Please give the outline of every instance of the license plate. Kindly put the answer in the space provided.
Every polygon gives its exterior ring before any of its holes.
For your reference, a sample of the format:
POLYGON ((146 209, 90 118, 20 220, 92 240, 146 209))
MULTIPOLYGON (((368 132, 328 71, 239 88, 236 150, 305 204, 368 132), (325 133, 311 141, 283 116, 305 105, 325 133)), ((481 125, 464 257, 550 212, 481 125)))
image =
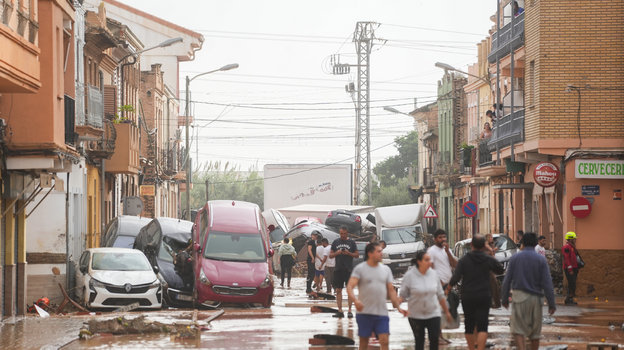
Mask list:
POLYGON ((410 262, 405 262, 403 263, 399 263, 398 266, 401 267, 405 267, 410 265, 410 262))
POLYGON ((178 294, 177 297, 178 300, 187 301, 193 301, 192 296, 183 294, 178 294))

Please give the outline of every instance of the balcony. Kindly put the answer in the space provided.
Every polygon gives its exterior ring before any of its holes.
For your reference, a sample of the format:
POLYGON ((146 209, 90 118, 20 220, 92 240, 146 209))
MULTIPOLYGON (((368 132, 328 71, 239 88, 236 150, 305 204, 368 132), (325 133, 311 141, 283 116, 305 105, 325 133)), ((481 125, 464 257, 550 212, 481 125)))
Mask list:
POLYGON ((138 174, 140 168, 139 165, 139 128, 132 123, 121 122, 123 123, 113 124, 116 135, 115 146, 115 150, 109 162, 106 163, 106 172, 120 174, 138 174))
POLYGON ((524 119, 525 111, 524 109, 520 109, 497 120, 493 128, 492 137, 488 142, 489 151, 492 151, 509 146, 513 143, 519 143, 524 141, 524 119))
POLYGON ((509 54, 510 52, 524 46, 524 12, 505 25, 498 31, 492 34, 492 45, 490 53, 488 56, 488 62, 493 63, 509 54))
POLYGON ((162 150, 161 160, 161 164, 163 164, 163 173, 170 176, 174 175, 178 172, 181 167, 179 163, 180 158, 178 152, 176 145, 175 145, 169 150, 162 150))
POLYGON ((488 141, 490 140, 482 140, 479 142, 478 149, 478 163, 479 167, 483 167, 488 166, 493 164, 492 158, 492 154, 489 149, 488 146, 488 141))
POLYGON ((471 146, 467 148, 460 148, 460 166, 459 170, 461 175, 473 175, 473 166, 474 162, 473 159, 474 151, 474 147, 471 146))
POLYGON ((89 141, 98 140, 103 137, 103 122, 104 118, 103 99, 103 94, 98 88, 88 85, 86 86, 82 84, 78 83, 76 87, 76 131, 79 135, 79 139, 83 141, 89 141))
POLYGON ((110 159, 114 153, 115 149, 116 134, 116 130, 112 121, 105 119, 103 121, 103 128, 101 136, 95 140, 91 140, 86 143, 85 149, 88 156, 92 159, 110 159))
POLYGON ((423 179, 422 184, 425 189, 430 189, 435 188, 435 182, 434 180, 432 168, 424 168, 423 171, 423 179))

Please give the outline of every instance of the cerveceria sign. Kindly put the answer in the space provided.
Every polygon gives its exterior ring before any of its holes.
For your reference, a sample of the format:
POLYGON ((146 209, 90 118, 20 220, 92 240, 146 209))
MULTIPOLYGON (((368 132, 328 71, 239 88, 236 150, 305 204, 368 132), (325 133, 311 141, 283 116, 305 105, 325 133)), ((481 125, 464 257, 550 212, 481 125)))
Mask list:
POLYGON ((575 162, 575 178, 591 178, 614 179, 624 179, 624 160, 591 160, 577 159, 575 162))
POLYGON ((559 177, 560 173, 558 168, 556 165, 549 162, 540 162, 535 168, 533 174, 535 183, 543 187, 550 187, 555 185, 559 177))

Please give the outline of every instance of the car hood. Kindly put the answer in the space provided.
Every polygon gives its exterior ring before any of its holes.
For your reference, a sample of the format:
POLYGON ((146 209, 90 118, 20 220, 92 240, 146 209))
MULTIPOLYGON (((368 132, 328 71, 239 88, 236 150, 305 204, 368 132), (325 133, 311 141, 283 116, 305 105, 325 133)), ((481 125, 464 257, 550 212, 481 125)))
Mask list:
POLYGON ((167 261, 161 260, 159 259, 157 262, 159 267, 161 276, 167 282, 168 286, 174 289, 182 290, 191 291, 190 289, 185 287, 183 281, 181 277, 175 270, 175 265, 167 261))
POLYGON ((421 241, 416 241, 418 242, 413 242, 397 244, 391 244, 387 245, 383 252, 385 254, 391 255, 392 254, 398 254, 403 253, 414 252, 425 249, 425 244, 421 241))
POLYGON ((151 271, 111 271, 95 270, 91 272, 91 277, 103 283, 117 285, 123 285, 127 283, 134 285, 148 284, 154 282, 156 279, 156 275, 151 271))
POLYGON ((202 263, 202 268, 206 277, 210 280, 212 284, 230 286, 237 282, 239 286, 257 287, 266 277, 269 272, 267 262, 262 262, 252 263, 244 262, 222 261, 218 260, 204 259, 202 263))

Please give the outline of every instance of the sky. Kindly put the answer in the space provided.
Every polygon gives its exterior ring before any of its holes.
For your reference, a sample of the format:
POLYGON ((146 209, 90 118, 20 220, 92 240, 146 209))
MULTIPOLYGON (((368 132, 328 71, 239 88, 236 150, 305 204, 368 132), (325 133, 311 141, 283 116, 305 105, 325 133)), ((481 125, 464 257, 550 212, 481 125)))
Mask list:
POLYGON ((239 63, 238 69, 210 74, 193 80, 190 88, 195 118, 191 143, 191 156, 195 165, 216 161, 227 162, 244 170, 253 168, 261 170, 265 164, 284 163, 353 163, 355 152, 355 116, 353 99, 345 90, 345 85, 357 79, 355 66, 348 75, 332 75, 330 58, 338 53, 341 63, 355 64, 357 58, 353 35, 357 21, 375 22, 375 40, 370 58, 371 156, 373 165, 397 153, 392 140, 413 130, 413 119, 407 116, 384 111, 382 106, 390 106, 405 113, 412 111, 416 99, 418 107, 436 100, 437 82, 443 74, 442 70, 434 67, 434 62, 444 62, 464 71, 477 60, 476 44, 485 38, 493 24, 489 18, 496 12, 496 0, 387 0, 383 1, 331 0, 300 1, 296 0, 176 0, 120 0, 131 6, 202 34, 205 40, 194 61, 180 63, 180 87, 184 89, 184 78, 215 69, 231 63, 239 63))

